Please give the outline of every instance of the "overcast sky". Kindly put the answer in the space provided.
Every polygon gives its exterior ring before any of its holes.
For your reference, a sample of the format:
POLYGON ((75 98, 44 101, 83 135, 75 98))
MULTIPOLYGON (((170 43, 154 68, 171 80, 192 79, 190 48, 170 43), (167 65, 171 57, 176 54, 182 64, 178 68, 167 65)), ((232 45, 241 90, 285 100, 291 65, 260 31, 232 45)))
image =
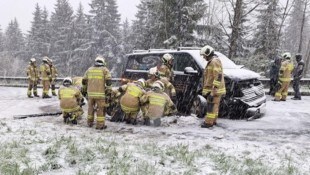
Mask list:
MULTIPOLYGON (((39 6, 43 8, 45 6, 50 14, 54 9, 57 0, 0 0, 0 27, 3 33, 4 32, 9 22, 15 18, 16 18, 19 23, 20 27, 24 33, 30 30, 31 22, 33 19, 33 13, 35 9, 35 4, 39 2, 39 6)), ((127 18, 130 20, 133 20, 137 10, 136 6, 139 4, 140 0, 116 0, 118 4, 118 10, 121 15, 122 21, 127 18)), ((76 11, 81 1, 84 8, 84 12, 88 14, 89 8, 90 10, 89 4, 92 0, 69 0, 69 2, 75 11, 76 11)))

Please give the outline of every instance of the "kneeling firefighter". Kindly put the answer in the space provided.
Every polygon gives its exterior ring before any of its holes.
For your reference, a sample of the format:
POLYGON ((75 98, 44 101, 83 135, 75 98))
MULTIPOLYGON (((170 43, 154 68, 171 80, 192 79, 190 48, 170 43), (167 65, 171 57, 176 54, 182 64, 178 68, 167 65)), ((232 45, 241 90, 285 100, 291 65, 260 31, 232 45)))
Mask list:
POLYGON ((143 96, 141 102, 146 105, 145 106, 145 113, 144 120, 145 120, 144 124, 146 125, 150 125, 150 120, 153 120, 154 126, 160 126, 161 124, 161 119, 165 114, 177 112, 176 108, 174 104, 170 98, 164 91, 164 84, 160 81, 155 81, 152 86, 151 91, 149 91, 143 96))
POLYGON ((134 83, 129 83, 120 87, 119 90, 120 93, 125 92, 125 93, 121 98, 120 100, 121 108, 125 114, 125 117, 126 123, 136 124, 137 120, 136 122, 137 114, 139 113, 141 105, 141 98, 145 93, 145 89, 144 91, 145 85, 145 80, 143 79, 139 79, 139 80, 132 82, 134 83))
POLYGON ((83 109, 80 107, 84 104, 83 101, 83 97, 79 89, 74 86, 72 86, 72 79, 69 77, 68 77, 63 80, 63 85, 59 90, 58 95, 60 102, 60 106, 63 114, 64 120, 65 123, 72 122, 72 124, 77 124, 77 120, 83 113, 83 109))

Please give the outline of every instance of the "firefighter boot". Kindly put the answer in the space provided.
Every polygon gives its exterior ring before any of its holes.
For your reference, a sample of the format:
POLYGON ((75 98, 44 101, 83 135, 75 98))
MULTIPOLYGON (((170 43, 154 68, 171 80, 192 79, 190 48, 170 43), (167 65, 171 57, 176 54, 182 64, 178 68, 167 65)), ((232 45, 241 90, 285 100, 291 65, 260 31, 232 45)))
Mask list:
POLYGON ((58 96, 57 95, 55 91, 52 91, 52 95, 54 96, 58 96))
POLYGON ((87 119, 87 125, 90 127, 92 127, 94 123, 94 121, 93 120, 87 119))
POLYGON ((36 93, 34 93, 35 98, 36 97, 41 97, 36 93))
POLYGON ((201 126, 201 128, 208 128, 213 127, 214 123, 214 120, 209 118, 206 118, 205 121, 201 126))
POLYGON ((33 98, 33 96, 32 95, 28 95, 28 98, 33 98))
POLYGON ((107 127, 105 124, 105 122, 99 122, 97 121, 96 125, 96 129, 101 130, 108 128, 107 127))
POLYGON ((150 118, 144 118, 144 125, 149 126, 150 126, 150 118))

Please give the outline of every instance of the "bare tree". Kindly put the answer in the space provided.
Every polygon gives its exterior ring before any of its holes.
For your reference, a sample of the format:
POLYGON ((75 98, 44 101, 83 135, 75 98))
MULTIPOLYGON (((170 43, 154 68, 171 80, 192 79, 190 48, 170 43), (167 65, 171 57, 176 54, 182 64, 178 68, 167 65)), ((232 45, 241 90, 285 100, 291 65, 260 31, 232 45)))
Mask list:
POLYGON ((308 6, 310 2, 309 0, 305 0, 304 2, 304 6, 302 19, 300 32, 299 43, 298 52, 300 53, 302 50, 303 38, 302 40, 303 36, 304 29, 306 16, 307 6, 308 6))

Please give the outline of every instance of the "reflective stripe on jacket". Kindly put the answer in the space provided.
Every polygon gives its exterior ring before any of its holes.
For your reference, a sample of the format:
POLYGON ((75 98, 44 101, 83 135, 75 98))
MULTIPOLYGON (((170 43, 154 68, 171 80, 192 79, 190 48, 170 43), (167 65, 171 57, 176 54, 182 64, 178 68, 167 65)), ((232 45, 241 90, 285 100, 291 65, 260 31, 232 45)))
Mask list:
POLYGON ((293 63, 289 60, 286 60, 282 62, 281 67, 279 73, 279 80, 282 82, 290 82, 291 80, 292 70, 293 72, 294 67, 293 63))
POLYGON ((145 91, 134 83, 129 83, 126 85, 121 86, 122 90, 125 91, 125 94, 121 97, 120 102, 122 109, 126 112, 135 112, 139 110, 140 108, 140 99, 145 93, 145 91))
POLYGON ((223 70, 221 61, 220 60, 217 56, 214 56, 208 63, 204 71, 204 83, 203 90, 202 94, 205 95, 210 92, 210 93, 214 90, 216 89, 216 94, 211 94, 214 95, 222 95, 226 93, 223 70))
POLYGON ((166 93, 162 92, 158 93, 160 92, 149 91, 142 97, 141 102, 146 104, 147 107, 146 116, 151 118, 159 118, 163 116, 166 111, 171 111, 171 109, 174 105, 170 98, 166 93))
POLYGON ((50 72, 51 74, 50 70, 50 66, 48 64, 44 63, 42 63, 40 67, 40 71, 41 79, 44 80, 49 80, 50 76, 50 72))
POLYGON ((105 94, 107 89, 111 88, 106 85, 106 81, 111 79, 111 75, 109 71, 106 67, 98 67, 94 66, 96 67, 91 67, 86 71, 82 80, 87 82, 86 85, 87 93, 89 98, 105 98, 105 94))
POLYGON ((59 90, 58 94, 60 102, 60 106, 62 110, 62 111, 67 112, 72 112, 76 111, 80 109, 79 103, 83 97, 82 96, 80 92, 77 88, 73 86, 67 87, 62 86, 59 90))
POLYGON ((35 81, 37 81, 39 78, 38 72, 39 74, 37 67, 34 65, 31 64, 27 66, 27 71, 26 69, 27 75, 30 79, 30 80, 35 81))

